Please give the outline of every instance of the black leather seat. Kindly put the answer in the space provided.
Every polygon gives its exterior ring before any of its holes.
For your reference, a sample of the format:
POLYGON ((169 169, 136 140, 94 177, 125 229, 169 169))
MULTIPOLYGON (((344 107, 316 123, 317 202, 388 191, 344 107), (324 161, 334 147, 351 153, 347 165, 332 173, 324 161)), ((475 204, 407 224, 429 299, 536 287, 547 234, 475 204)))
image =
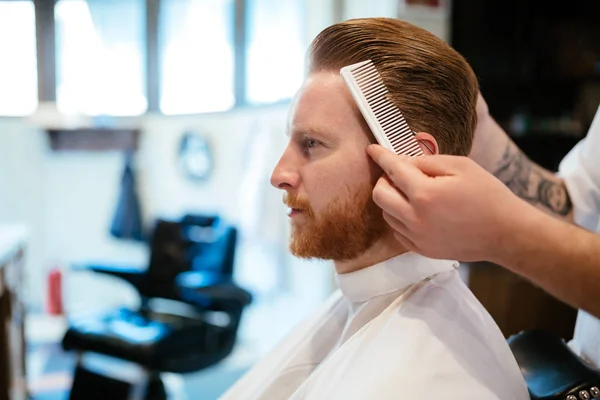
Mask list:
MULTIPOLYGON (((93 271, 108 274, 125 280, 134 286, 141 296, 141 308, 134 310, 123 308, 99 315, 92 315, 71 321, 62 343, 64 349, 103 354, 139 364, 156 381, 159 372, 187 373, 197 371, 217 363, 228 355, 233 349, 243 309, 253 300, 249 293, 235 284, 232 278, 237 234, 236 228, 226 224, 217 217, 188 216, 177 222, 158 220, 152 237, 150 265, 146 271, 97 265, 85 266, 93 271), (175 300, 185 306, 174 310, 165 311, 151 307, 150 300, 156 298, 175 300)), ((72 390, 71 398, 90 398, 88 394, 75 395, 72 390)), ((149 394, 145 398, 165 398, 149 394)))
POLYGON ((564 340, 552 333, 541 330, 530 330, 514 335, 508 339, 509 345, 518 363, 527 385, 532 400, 586 400, 600 397, 600 371, 587 364, 570 349, 564 340))

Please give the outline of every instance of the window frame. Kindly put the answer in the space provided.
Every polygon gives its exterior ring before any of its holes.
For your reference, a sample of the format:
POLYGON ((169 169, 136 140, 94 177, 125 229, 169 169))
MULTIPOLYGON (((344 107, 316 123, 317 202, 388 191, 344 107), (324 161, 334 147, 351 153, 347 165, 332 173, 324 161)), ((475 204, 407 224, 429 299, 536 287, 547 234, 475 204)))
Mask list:
MULTIPOLYGON (((36 24, 36 37, 38 76, 38 103, 56 101, 56 45, 54 11, 56 0, 33 0, 35 8, 36 24)), ((160 81, 159 18, 161 5, 165 0, 145 0, 145 10, 146 54, 145 61, 146 77, 145 88, 148 104, 146 113, 160 113, 160 81)), ((279 102, 271 104, 254 106, 247 101, 246 90, 246 59, 247 21, 246 17, 247 5, 247 0, 234 0, 234 30, 233 34, 234 42, 234 85, 235 103, 233 109, 249 107, 261 107, 289 103, 289 100, 279 102)), ((1 1, 25 1, 23 0, 0 0, 1 1)))

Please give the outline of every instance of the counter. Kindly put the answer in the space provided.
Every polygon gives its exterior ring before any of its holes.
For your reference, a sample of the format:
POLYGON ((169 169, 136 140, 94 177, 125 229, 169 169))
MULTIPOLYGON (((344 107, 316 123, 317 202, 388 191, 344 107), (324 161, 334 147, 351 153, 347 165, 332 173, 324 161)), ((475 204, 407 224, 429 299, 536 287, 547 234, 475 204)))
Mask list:
POLYGON ((22 226, 0 226, 0 400, 25 400, 27 396, 25 358, 26 354, 25 339, 25 305, 23 293, 24 281, 24 263, 27 239, 27 229, 22 226))

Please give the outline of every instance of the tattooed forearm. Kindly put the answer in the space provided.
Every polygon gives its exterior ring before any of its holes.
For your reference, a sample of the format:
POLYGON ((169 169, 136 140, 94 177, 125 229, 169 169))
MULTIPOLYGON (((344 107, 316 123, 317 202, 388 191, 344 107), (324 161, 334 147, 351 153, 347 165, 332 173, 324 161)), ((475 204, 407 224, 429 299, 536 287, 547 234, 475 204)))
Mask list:
POLYGON ((564 216, 568 215, 572 209, 572 204, 567 190, 562 180, 538 166, 528 159, 525 154, 512 143, 509 142, 499 163, 495 170, 494 175, 507 185, 515 194, 527 201, 557 215, 564 216))

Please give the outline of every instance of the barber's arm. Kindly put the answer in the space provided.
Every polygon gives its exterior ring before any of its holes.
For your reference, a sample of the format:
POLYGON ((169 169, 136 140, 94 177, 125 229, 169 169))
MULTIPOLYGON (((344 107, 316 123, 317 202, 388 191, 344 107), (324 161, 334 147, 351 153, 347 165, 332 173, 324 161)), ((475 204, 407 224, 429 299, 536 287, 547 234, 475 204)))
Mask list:
POLYGON ((398 156, 378 145, 371 145, 367 151, 386 173, 375 186, 373 198, 384 211, 384 217, 396 232, 396 238, 408 249, 433 258, 457 259, 462 261, 489 260, 505 267, 529 279, 552 294, 575 307, 582 308, 600 317, 600 236, 553 217, 517 197, 503 184, 469 158, 441 155, 413 158, 398 156))
POLYGON ((478 121, 474 136, 473 145, 469 157, 498 178, 518 196, 542 210, 555 216, 572 222, 572 204, 567 190, 562 180, 553 173, 539 166, 530 160, 515 144, 489 113, 488 106, 480 93, 477 103, 477 113, 478 121))

